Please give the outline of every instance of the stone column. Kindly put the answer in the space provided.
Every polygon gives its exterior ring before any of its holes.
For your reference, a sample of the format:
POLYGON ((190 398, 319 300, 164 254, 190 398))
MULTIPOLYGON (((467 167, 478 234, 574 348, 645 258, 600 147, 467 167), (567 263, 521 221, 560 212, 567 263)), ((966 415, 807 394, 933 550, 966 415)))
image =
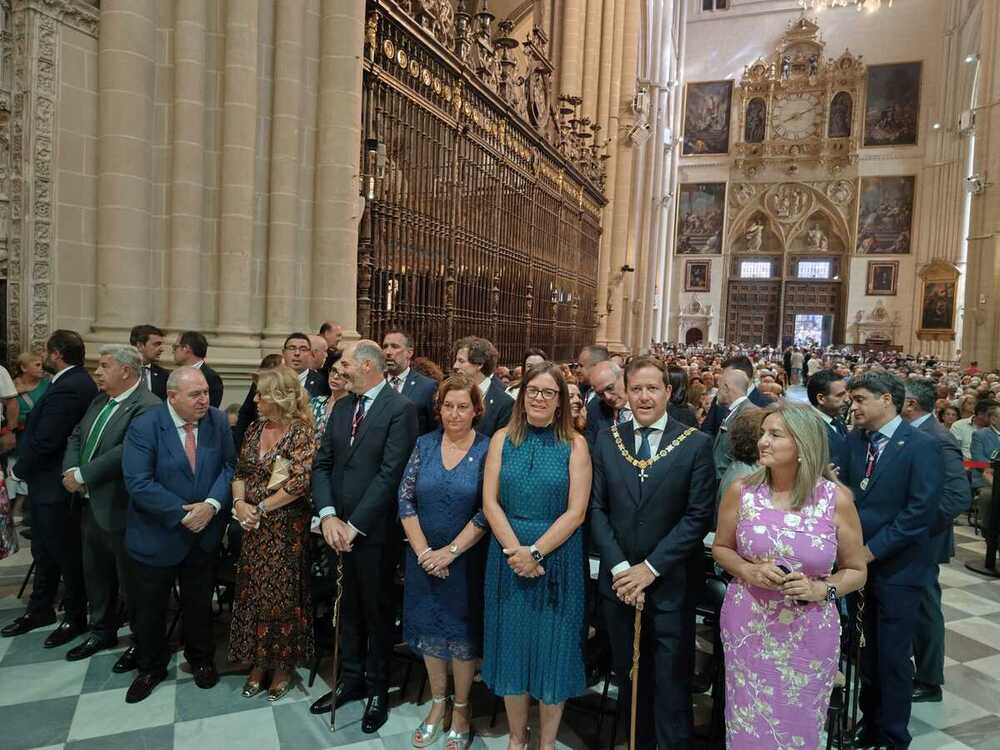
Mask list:
POLYGON ((138 321, 151 322, 153 306, 149 288, 152 268, 150 205, 152 167, 150 146, 153 140, 153 94, 155 89, 156 9, 154 0, 105 0, 101 5, 101 25, 98 60, 99 96, 97 255, 97 278, 95 340, 118 340, 138 321))
MULTIPOLYGON (((170 253, 168 259, 168 328, 182 330, 189 329, 200 330, 204 325, 201 314, 201 288, 204 275, 202 264, 203 240, 203 209, 205 149, 204 135, 207 4, 202 0, 175 0, 174 39, 174 67, 172 180, 170 198, 170 253)), ((206 280, 211 284, 215 275, 206 280)))
POLYGON ((582 92, 583 71, 582 64, 587 0, 564 0, 563 13, 561 21, 561 56, 558 63, 559 82, 558 93, 579 96, 582 92))
POLYGON ((362 103, 362 57, 364 50, 365 0, 342 0, 336 3, 324 2, 322 6, 321 29, 314 232, 310 321, 317 329, 322 320, 331 319, 342 325, 348 338, 356 335, 356 316, 358 225, 363 208, 359 186, 362 103))
MULTIPOLYGON (((604 341, 612 349, 624 349, 622 335, 626 284, 630 282, 623 277, 621 269, 631 255, 628 244, 636 241, 630 219, 630 211, 633 180, 634 148, 626 136, 623 124, 617 126, 617 167, 613 186, 614 194, 613 212, 614 216, 610 247, 610 279, 608 283, 608 299, 611 309, 608 313, 604 341)), ((611 100, 619 115, 629 106, 635 92, 641 8, 639 2, 630 2, 626 4, 621 54, 621 72, 618 96, 611 100)))
MULTIPOLYGON (((597 122, 600 77, 598 72, 601 66, 602 22, 607 0, 589 0, 587 7, 584 38, 582 65, 582 89, 580 93, 583 99, 582 108, 583 116, 590 118, 593 122, 597 122)), ((602 129, 599 137, 605 137, 605 133, 602 129)))
POLYGON ((239 346, 257 341, 251 323, 251 293, 255 206, 254 184, 255 176, 258 93, 258 0, 229 0, 226 5, 220 227, 219 252, 219 293, 217 334, 221 343, 239 346))
POLYGON ((274 84, 273 88, 270 199, 266 289, 267 295, 264 336, 280 343, 298 322, 295 317, 296 298, 303 292, 296 283, 298 277, 299 213, 298 209, 301 150, 300 130, 303 92, 305 0, 283 0, 276 4, 274 50, 274 84))

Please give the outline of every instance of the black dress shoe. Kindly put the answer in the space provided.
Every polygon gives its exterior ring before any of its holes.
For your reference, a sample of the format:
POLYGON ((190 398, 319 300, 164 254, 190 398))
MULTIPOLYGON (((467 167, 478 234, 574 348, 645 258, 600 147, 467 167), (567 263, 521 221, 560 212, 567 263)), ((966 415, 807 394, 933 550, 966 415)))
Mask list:
POLYGON ((99 651, 116 647, 118 642, 117 638, 108 640, 92 634, 82 643, 69 650, 66 655, 67 661, 75 661, 89 658, 99 651))
POLYGON ((135 670, 137 665, 136 663, 135 646, 130 646, 121 655, 112 668, 112 672, 118 674, 122 674, 135 670))
POLYGON ((388 697, 386 693, 381 693, 373 695, 369 699, 362 720, 362 731, 369 734, 377 732, 386 722, 388 717, 388 697))
POLYGON ((878 730, 862 720, 859 723, 854 733, 854 742, 853 746, 854 750, 864 750, 868 748, 877 748, 885 745, 885 741, 878 730))
POLYGON ((197 686, 202 689, 209 689, 213 687, 218 683, 219 678, 214 664, 210 663, 201 664, 194 668, 194 681, 197 686))
MULTIPOLYGON (((362 699, 366 696, 366 688, 362 685, 349 685, 342 683, 337 687, 336 694, 336 707, 339 708, 349 702, 362 699)), ((309 709, 312 714, 319 715, 327 713, 331 710, 331 703, 334 695, 332 691, 326 693, 314 702, 309 709)))
POLYGON ((941 702, 943 698, 941 686, 927 685, 915 682, 913 687, 912 698, 912 703, 927 702, 941 702))
POLYGON ((0 631, 1 637, 12 637, 21 635, 39 627, 43 627, 51 624, 56 621, 56 617, 54 613, 41 614, 28 612, 22 615, 6 625, 0 631))
POLYGON ((151 693, 157 685, 167 677, 166 669, 162 669, 152 672, 140 674, 132 683, 127 691, 125 701, 130 704, 140 702, 146 699, 151 693))
POLYGON ((64 645, 78 636, 87 629, 82 624, 71 621, 64 620, 46 639, 43 644, 45 648, 52 648, 64 645))

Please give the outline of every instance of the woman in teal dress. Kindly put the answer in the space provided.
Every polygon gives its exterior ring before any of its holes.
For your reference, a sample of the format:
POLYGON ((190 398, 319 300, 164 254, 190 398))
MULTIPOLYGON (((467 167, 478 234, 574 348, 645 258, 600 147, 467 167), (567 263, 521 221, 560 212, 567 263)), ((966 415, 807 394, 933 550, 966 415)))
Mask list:
POLYGON ((492 532, 485 575, 482 679, 496 695, 504 697, 510 731, 509 750, 524 750, 529 740, 527 721, 529 696, 539 700, 541 721, 540 750, 554 748, 565 699, 584 693, 586 687, 583 656, 586 571, 581 527, 586 515, 591 483, 591 465, 586 440, 574 430, 568 390, 559 367, 547 361, 530 369, 524 378, 508 426, 493 435, 484 473, 483 508, 492 532))

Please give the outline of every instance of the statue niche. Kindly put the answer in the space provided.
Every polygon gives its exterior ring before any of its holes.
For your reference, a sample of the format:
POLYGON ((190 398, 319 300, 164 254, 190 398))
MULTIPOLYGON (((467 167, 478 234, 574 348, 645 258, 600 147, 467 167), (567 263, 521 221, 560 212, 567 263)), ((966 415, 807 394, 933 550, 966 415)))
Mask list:
POLYGON ((845 91, 840 91, 833 97, 830 108, 830 114, 828 132, 829 138, 844 138, 851 137, 853 113, 853 101, 850 94, 845 91))
POLYGON ((747 106, 744 133, 744 141, 747 143, 763 143, 765 136, 766 112, 766 105, 764 99, 758 97, 750 100, 747 106))
POLYGON ((797 253, 822 254, 833 253, 838 254, 844 252, 844 244, 829 216, 825 212, 817 211, 809 215, 802 223, 800 230, 789 244, 789 251, 797 253))
POLYGON ((765 213, 758 211, 749 218, 742 231, 737 233, 732 251, 741 253, 758 254, 780 250, 781 244, 780 239, 770 225, 770 219, 765 213))

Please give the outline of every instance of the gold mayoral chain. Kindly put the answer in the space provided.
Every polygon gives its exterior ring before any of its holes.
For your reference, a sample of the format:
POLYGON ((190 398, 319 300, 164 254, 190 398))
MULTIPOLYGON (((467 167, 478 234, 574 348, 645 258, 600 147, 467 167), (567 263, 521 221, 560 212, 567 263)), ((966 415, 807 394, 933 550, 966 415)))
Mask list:
POLYGON ((669 444, 649 459, 641 460, 634 457, 624 444, 618 430, 618 425, 612 425, 611 433, 622 456, 625 460, 639 470, 639 478, 641 482, 649 478, 645 470, 679 446, 684 440, 697 431, 697 428, 690 427, 677 437, 669 444))

